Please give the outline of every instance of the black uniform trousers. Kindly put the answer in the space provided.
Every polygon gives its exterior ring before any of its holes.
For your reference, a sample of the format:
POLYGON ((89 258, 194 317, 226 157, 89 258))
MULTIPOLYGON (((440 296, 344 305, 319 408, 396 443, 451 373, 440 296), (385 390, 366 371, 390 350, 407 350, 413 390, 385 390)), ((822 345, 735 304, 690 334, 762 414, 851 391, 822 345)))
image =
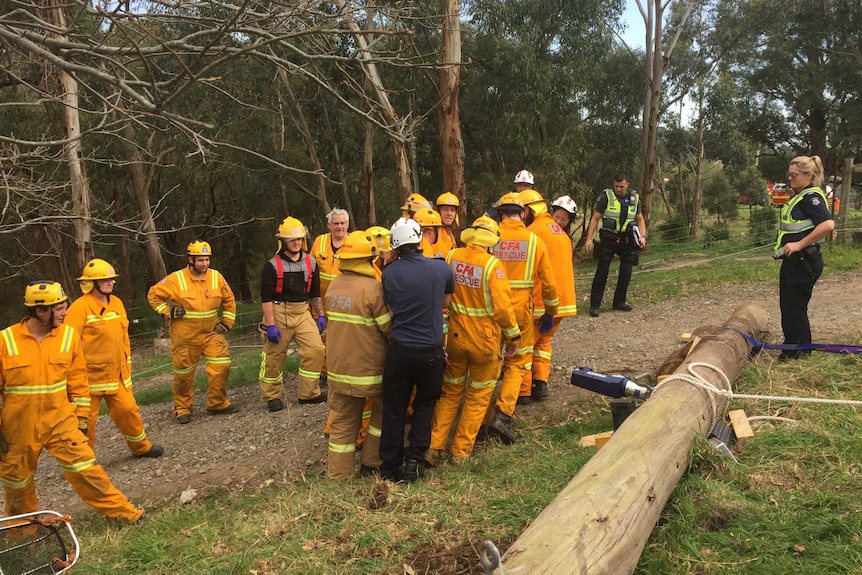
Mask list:
MULTIPOLYGON (((808 313, 808 306, 813 290, 814 285, 821 274, 824 266, 819 250, 804 256, 796 254, 782 261, 779 280, 779 290, 781 317, 781 321, 785 344, 811 343, 812 339, 808 313)), ((801 352, 787 351, 782 354, 789 357, 796 357, 801 352)))
POLYGON ((602 238, 598 250, 598 262, 591 288, 590 309, 599 309, 602 302, 610 268, 614 255, 619 255, 620 263, 618 277, 613 299, 613 306, 626 304, 627 292, 632 276, 633 266, 638 262, 638 248, 633 244, 634 240, 627 234, 622 236, 602 238))
POLYGON ((402 345, 393 340, 388 349, 384 369, 382 384, 383 418, 379 452, 382 463, 379 470, 383 479, 399 479, 401 464, 407 459, 424 460, 424 455, 431 443, 431 426, 434 409, 441 394, 445 360, 442 346, 420 348, 402 345), (404 429, 408 407, 414 387, 417 392, 412 404, 413 413, 406 451, 404 444, 404 429))

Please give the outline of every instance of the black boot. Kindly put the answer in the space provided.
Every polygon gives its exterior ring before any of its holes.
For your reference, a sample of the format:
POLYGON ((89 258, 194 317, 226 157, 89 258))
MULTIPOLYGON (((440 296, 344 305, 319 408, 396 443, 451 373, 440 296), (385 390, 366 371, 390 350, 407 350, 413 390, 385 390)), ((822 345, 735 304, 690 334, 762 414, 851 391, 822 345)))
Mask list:
POLYGON ((490 433, 498 436, 505 444, 509 445, 514 444, 516 440, 516 436, 512 428, 512 418, 498 410, 496 414, 489 424, 487 428, 490 433))
POLYGON ((538 380, 534 380, 532 383, 532 387, 531 396, 533 400, 540 401, 545 400, 548 396, 548 386, 546 381, 538 380))

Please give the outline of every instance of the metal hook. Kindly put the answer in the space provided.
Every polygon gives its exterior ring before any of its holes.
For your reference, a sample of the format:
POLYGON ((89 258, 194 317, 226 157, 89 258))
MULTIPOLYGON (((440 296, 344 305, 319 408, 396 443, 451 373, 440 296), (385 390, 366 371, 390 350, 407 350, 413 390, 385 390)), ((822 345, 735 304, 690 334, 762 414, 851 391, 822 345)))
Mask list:
POLYGON ((500 567, 500 554, 498 549, 494 543, 489 540, 485 540, 483 543, 484 547, 480 554, 480 561, 485 570, 485 575, 493 575, 498 567, 500 567))

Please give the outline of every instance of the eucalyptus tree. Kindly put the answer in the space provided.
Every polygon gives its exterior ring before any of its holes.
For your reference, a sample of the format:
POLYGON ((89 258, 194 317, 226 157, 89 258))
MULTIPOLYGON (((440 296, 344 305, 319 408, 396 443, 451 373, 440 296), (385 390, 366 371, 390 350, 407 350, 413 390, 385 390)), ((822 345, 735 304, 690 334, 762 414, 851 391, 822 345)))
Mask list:
POLYGON ((712 17, 717 24, 709 42, 727 54, 721 66, 738 86, 743 96, 736 102, 746 116, 745 134, 762 145, 768 152, 782 157, 799 153, 821 155, 829 173, 837 171, 844 155, 858 150, 860 143, 858 124, 862 118, 860 100, 862 89, 862 66, 859 57, 859 47, 862 36, 858 3, 844 0, 814 3, 771 0, 718 0, 712 17))

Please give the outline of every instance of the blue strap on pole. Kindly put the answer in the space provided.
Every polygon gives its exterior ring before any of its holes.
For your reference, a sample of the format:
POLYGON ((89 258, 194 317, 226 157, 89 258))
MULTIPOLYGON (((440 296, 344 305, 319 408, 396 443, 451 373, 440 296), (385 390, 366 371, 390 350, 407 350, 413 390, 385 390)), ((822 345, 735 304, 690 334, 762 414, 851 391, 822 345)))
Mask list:
POLYGON ((807 343, 805 344, 769 344, 761 342, 746 334, 738 330, 728 327, 727 329, 737 332, 740 335, 752 346, 754 352, 758 352, 762 350, 801 351, 822 351, 830 353, 851 354, 862 354, 862 345, 836 344, 807 343))

